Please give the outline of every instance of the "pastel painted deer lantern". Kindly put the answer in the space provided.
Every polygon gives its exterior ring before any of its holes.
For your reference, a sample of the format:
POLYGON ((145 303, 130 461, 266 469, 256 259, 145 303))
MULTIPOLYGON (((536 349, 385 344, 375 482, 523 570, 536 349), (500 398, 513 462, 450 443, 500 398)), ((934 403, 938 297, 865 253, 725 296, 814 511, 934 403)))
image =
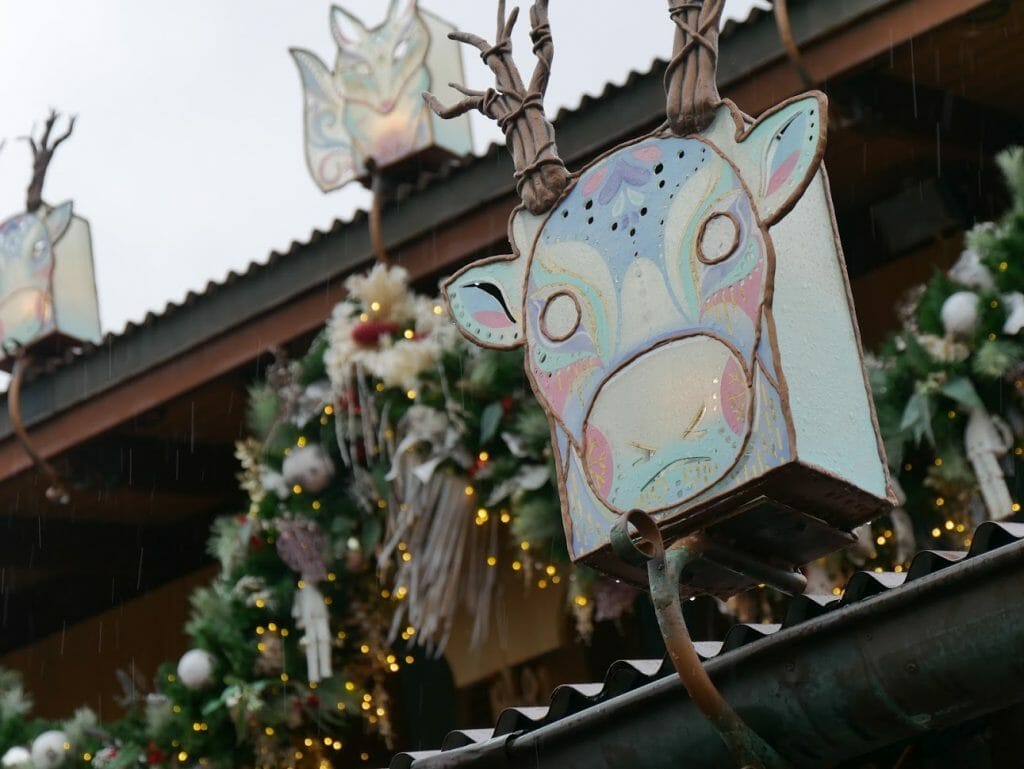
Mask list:
POLYGON ((610 529, 625 514, 638 509, 651 516, 667 542, 699 531, 708 535, 703 557, 689 566, 686 589, 727 595, 760 581, 735 564, 757 560, 786 571, 850 542, 849 530, 890 508, 891 492, 862 365, 859 342, 822 159, 827 135, 827 99, 816 92, 790 99, 753 121, 714 91, 714 61, 683 116, 672 96, 694 80, 679 76, 678 63, 691 49, 683 40, 668 71, 670 121, 649 134, 627 142, 571 175, 557 156, 554 127, 544 118, 542 100, 553 54, 545 1, 531 8, 536 70, 527 88, 511 60, 509 37, 516 12, 506 22, 501 4, 497 45, 461 32, 452 37, 478 47, 498 79, 498 89, 472 93, 450 109, 428 94, 428 103, 444 117, 476 108, 499 121, 513 154, 523 204, 512 213, 509 230, 512 254, 484 259, 455 274, 444 287, 451 313, 463 334, 484 347, 524 349, 528 380, 549 418, 571 557, 636 582, 646 581, 643 572, 612 553, 610 529))
POLYGON ((330 12, 330 28, 337 50, 333 71, 313 52, 296 48, 291 50, 302 79, 305 102, 305 149, 308 168, 315 182, 325 192, 337 189, 355 179, 367 179, 374 170, 392 171, 399 165, 419 165, 465 154, 472 149, 468 118, 446 123, 427 110, 420 95, 423 90, 462 78, 460 51, 444 37, 453 28, 438 17, 417 8, 416 0, 390 0, 385 19, 377 27, 369 28, 349 12, 335 5, 330 12))
POLYGON ((6 399, 11 427, 32 461, 50 480, 45 494, 51 501, 65 503, 70 500, 70 494, 53 467, 35 449, 21 416, 20 395, 26 373, 34 363, 102 339, 93 266, 89 222, 73 213, 70 200, 51 207, 43 201, 42 194, 47 170, 57 148, 71 136, 76 119, 70 118, 65 133, 54 137, 53 130, 59 117, 56 111, 51 111, 38 138, 31 134, 24 138, 33 153, 33 175, 27 190, 25 211, 0 222, 0 369, 12 372, 6 399))
POLYGON ((72 118, 66 132, 51 142, 50 137, 58 116, 52 112, 45 123, 41 138, 25 137, 33 153, 33 177, 28 189, 25 211, 0 222, 0 368, 10 369, 19 350, 53 354, 67 347, 98 342, 101 336, 88 222, 73 214, 70 200, 52 207, 44 203, 41 196, 46 171, 56 148, 71 135, 74 123, 72 118))

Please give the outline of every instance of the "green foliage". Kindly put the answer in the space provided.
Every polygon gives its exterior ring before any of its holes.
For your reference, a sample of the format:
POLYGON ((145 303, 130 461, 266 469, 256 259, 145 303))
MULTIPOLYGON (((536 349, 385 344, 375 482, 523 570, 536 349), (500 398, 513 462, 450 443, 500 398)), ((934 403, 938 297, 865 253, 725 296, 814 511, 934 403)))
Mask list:
MULTIPOLYGON (((1014 202, 999 223, 978 225, 965 239, 994 279, 997 291, 989 292, 959 284, 945 274, 935 273, 922 291, 914 315, 915 323, 890 336, 872 362, 869 373, 878 419, 890 465, 906 495, 905 510, 909 513, 918 539, 926 538, 931 544, 962 548, 982 506, 974 473, 964 448, 964 432, 970 413, 980 410, 992 415, 1006 415, 1010 408, 1020 409, 1018 389, 1013 379, 1024 360, 1024 344, 1003 332, 1007 317, 1003 293, 1024 292, 1024 152, 1017 148, 1001 154, 997 159, 1014 202), (978 295, 978 325, 971 339, 957 339, 947 336, 940 316, 943 305, 954 292, 972 291, 978 295)), ((893 521, 881 521, 874 530, 883 534, 876 559, 870 565, 893 569, 896 550, 892 545, 893 521)), ((1007 474, 1020 476, 1024 469, 1017 452, 1011 452, 1007 474)), ((1014 436, 1018 446, 1024 436, 1014 436)))
POLYGON ((531 493, 524 496, 516 507, 517 515, 512 522, 512 533, 516 540, 528 542, 548 560, 566 562, 568 558, 562 528, 561 509, 557 499, 548 494, 531 493))
POLYGON ((997 380, 1004 378, 1010 373, 1014 366, 1024 359, 1024 348, 1018 342, 1001 339, 991 340, 985 339, 978 348, 972 362, 972 371, 975 375, 984 379, 997 380))
POLYGON ((327 374, 324 359, 329 343, 326 333, 320 332, 314 340, 308 352, 300 361, 300 367, 299 384, 307 385, 327 378, 327 374))
POLYGON ((936 270, 926 285, 919 302, 917 313, 917 318, 920 329, 923 333, 943 336, 945 332, 941 318, 941 310, 944 302, 952 294, 961 288, 951 280, 943 273, 936 270))
POLYGON ((269 384, 262 382, 248 387, 248 402, 247 425, 250 433, 260 440, 264 440, 270 432, 278 417, 279 405, 276 392, 269 384))

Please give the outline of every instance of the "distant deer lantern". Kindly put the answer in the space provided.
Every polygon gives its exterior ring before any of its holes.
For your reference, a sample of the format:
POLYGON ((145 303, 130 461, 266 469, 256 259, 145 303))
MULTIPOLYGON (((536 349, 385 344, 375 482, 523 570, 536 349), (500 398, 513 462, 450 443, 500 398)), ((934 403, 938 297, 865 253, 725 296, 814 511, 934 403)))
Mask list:
POLYGON ((56 148, 70 136, 75 121, 70 122, 66 132, 51 142, 51 135, 57 119, 56 113, 50 113, 38 142, 33 136, 25 137, 33 152, 34 172, 28 191, 25 211, 0 223, 0 344, 3 350, 0 363, 5 370, 10 370, 19 351, 52 355, 69 346, 98 342, 101 336, 94 276, 89 223, 74 214, 70 200, 51 208, 41 198, 45 175, 56 148))
POLYGON ((25 211, 0 223, 0 368, 13 373, 6 397, 11 425, 30 457, 49 479, 47 495, 52 501, 67 502, 69 495, 54 469, 34 448, 21 417, 20 397, 23 380, 34 362, 62 354, 70 348, 101 341, 101 333, 93 266, 90 229, 87 220, 73 214, 71 201, 50 207, 42 198, 45 176, 55 151, 73 132, 74 118, 70 120, 65 133, 50 141, 59 115, 51 111, 38 140, 32 135, 24 137, 33 154, 33 176, 28 188, 25 211))
POLYGON ((498 120, 513 155, 522 203, 512 214, 509 231, 513 254, 485 259, 458 272, 444 287, 450 310, 462 333, 480 345, 503 349, 525 347, 527 376, 550 422, 569 551, 572 557, 641 584, 648 575, 613 550, 613 527, 628 514, 645 513, 668 543, 700 532, 703 538, 684 574, 684 593, 709 592, 725 596, 763 581, 799 588, 795 567, 850 542, 849 530, 891 508, 892 496, 862 364, 859 341, 824 168, 827 111, 825 95, 814 92, 785 101, 754 121, 718 95, 714 81, 720 1, 669 3, 677 29, 676 54, 667 71, 668 123, 618 147, 571 175, 558 157, 554 129, 544 116, 542 100, 550 71, 552 43, 544 0, 530 9, 536 68, 527 86, 512 63, 510 37, 517 11, 506 20, 501 2, 496 45, 462 32, 451 37, 477 47, 497 78, 497 89, 471 93, 450 109, 428 94, 426 100, 443 117, 476 109, 498 120))
POLYGON ((301 75, 305 98, 305 148, 308 167, 315 182, 326 193, 357 179, 367 179, 374 173, 389 173, 401 166, 432 165, 450 157, 464 155, 472 149, 468 118, 448 123, 434 116, 421 101, 421 91, 463 78, 459 48, 445 40, 452 27, 431 13, 418 9, 415 0, 391 0, 383 23, 369 30, 357 17, 339 7, 332 7, 330 14, 331 33, 338 48, 333 72, 314 53, 298 48, 291 50, 301 75))

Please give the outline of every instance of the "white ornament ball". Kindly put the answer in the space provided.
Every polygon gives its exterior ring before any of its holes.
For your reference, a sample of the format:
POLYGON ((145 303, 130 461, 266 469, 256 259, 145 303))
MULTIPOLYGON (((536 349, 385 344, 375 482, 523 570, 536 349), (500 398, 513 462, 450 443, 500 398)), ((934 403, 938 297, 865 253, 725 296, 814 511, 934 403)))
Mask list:
POLYGON ((199 649, 194 649, 187 652, 180 658, 177 668, 177 676, 184 686, 191 690, 198 690, 208 685, 212 682, 214 667, 214 659, 209 652, 199 649))
POLYGON ((953 294, 946 299, 941 309, 941 319, 947 335, 958 337, 971 337, 977 328, 979 317, 978 304, 979 296, 973 292, 967 291, 961 291, 953 294))
POLYGON ((31 748, 31 759, 34 769, 55 769, 65 762, 70 747, 67 734, 59 730, 52 730, 41 733, 33 742, 31 748))
POLYGON ((293 448, 285 458, 282 465, 282 473, 285 482, 289 488, 298 484, 304 491, 315 494, 321 492, 329 485, 334 476, 335 468, 332 459, 321 446, 313 444, 300 447, 293 448))
POLYGON ((21 746, 15 746, 6 751, 0 761, 2 765, 3 769, 30 769, 32 757, 28 749, 21 746))

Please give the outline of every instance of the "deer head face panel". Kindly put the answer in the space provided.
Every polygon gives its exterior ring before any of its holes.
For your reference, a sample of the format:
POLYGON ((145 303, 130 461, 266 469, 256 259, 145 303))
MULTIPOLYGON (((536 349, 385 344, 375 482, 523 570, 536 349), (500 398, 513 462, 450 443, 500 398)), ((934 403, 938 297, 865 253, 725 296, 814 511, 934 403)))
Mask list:
POLYGON ((72 204, 67 202, 47 212, 24 213, 0 223, 0 343, 15 342, 26 342, 53 325, 52 282, 54 267, 53 245, 62 237, 71 220, 72 204))
POLYGON ((461 155, 471 148, 468 118, 442 127, 423 102, 422 91, 431 87, 447 89, 444 83, 462 74, 458 46, 444 38, 452 27, 427 11, 420 11, 415 0, 390 0, 384 19, 372 28, 348 11, 335 5, 330 12, 330 29, 336 48, 333 70, 314 52, 299 48, 290 49, 300 74, 304 95, 306 160, 313 179, 324 192, 334 190, 373 171, 412 162, 420 153, 437 156, 461 155))
MULTIPOLYGON (((637 507, 655 515, 676 513, 686 504, 734 486, 791 458, 793 449, 785 383, 779 363, 771 308, 775 258, 769 227, 788 212, 818 170, 823 148, 822 99, 810 96, 784 104, 751 126, 733 106, 725 102, 704 134, 681 138, 659 131, 599 159, 581 173, 550 213, 536 217, 520 209, 513 217, 511 233, 517 256, 494 260, 457 274, 446 287, 452 311, 462 330, 481 344, 497 347, 527 346, 527 374, 552 423, 567 509, 588 508, 602 520, 637 507)), ((574 530, 575 552, 589 549, 587 533, 574 530)))
POLYGON ((430 86, 430 76, 425 64, 430 39, 428 30, 418 13, 414 0, 392 0, 384 22, 374 29, 367 29, 358 18, 338 7, 332 8, 331 21, 332 33, 338 48, 335 70, 339 90, 347 101, 344 118, 347 129, 365 157, 373 158, 379 165, 386 166, 430 140, 429 113, 425 110, 420 94, 430 86))

